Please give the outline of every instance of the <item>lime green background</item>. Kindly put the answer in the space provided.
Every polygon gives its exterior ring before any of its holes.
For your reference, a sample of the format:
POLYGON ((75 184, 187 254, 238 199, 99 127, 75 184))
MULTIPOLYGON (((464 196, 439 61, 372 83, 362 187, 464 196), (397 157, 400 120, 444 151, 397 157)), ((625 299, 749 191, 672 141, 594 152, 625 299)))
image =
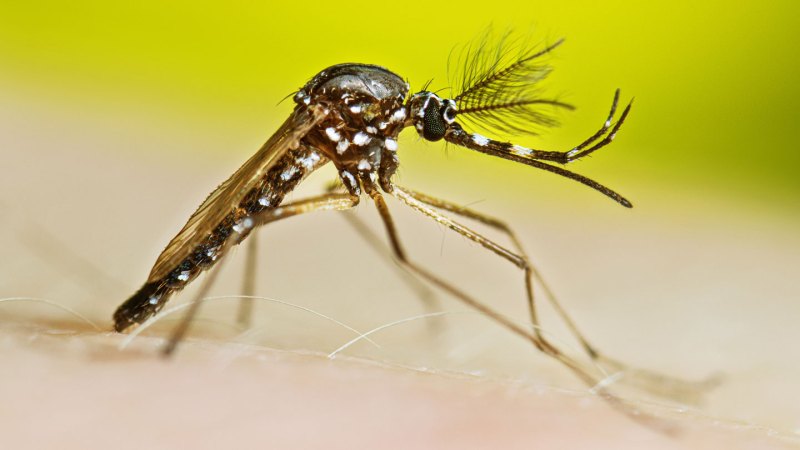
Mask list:
MULTIPOLYGON (((673 1, 660 3, 629 1, 505 1, 442 3, 410 1, 288 2, 114 2, 85 0, 72 2, 4 2, 0 12, 0 87, 6 96, 34 97, 87 114, 109 108, 146 111, 146 116, 170 133, 170 126, 203 130, 213 123, 214 132, 254 134, 254 124, 262 124, 264 138, 287 113, 291 102, 276 103, 323 67, 348 60, 385 65, 410 80, 413 90, 432 77, 436 88, 446 86, 446 56, 455 45, 467 42, 491 24, 500 29, 511 27, 541 39, 568 38, 554 58, 553 90, 579 106, 578 112, 563 116, 564 126, 541 139, 522 139, 522 143, 542 148, 566 149, 601 123, 614 88, 622 87, 624 99, 636 96, 634 112, 616 143, 601 155, 573 167, 613 186, 711 192, 728 198, 770 203, 783 211, 798 212, 800 150, 796 140, 798 92, 798 7, 796 2, 673 1)), ((407 159, 425 160, 421 174, 441 173, 443 163, 469 167, 478 159, 489 180, 525 178, 532 169, 470 155, 426 162, 422 152, 407 151, 407 159)), ((406 147, 423 146, 407 136, 406 147)), ((168 149, 141 149, 160 153, 168 149)))

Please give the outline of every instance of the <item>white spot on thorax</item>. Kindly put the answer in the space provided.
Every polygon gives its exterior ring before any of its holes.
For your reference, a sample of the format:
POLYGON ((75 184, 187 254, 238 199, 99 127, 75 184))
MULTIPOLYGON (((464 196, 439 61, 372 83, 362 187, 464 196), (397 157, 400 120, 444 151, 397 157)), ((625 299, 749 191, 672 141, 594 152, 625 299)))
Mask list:
POLYGON ((350 143, 347 139, 346 139, 339 141, 336 147, 337 153, 341 155, 345 152, 348 147, 349 147, 350 143))
POLYGON ((365 159, 361 159, 358 164, 357 168, 361 171, 367 171, 371 170, 371 166, 370 162, 365 159))
POLYGON ((398 147, 398 146, 397 142, 393 139, 389 138, 385 138, 384 145, 386 149, 392 151, 396 151, 398 147))
POLYGON ((368 133, 375 134, 377 134, 377 130, 376 128, 372 126, 368 126, 366 129, 368 133))
POLYGON ((363 108, 361 104, 358 104, 354 105, 349 108, 352 113, 357 114, 361 113, 363 108))
POLYGON ((360 146, 362 146, 370 142, 371 138, 370 136, 363 132, 359 131, 354 137, 353 140, 353 144, 360 146))
POLYGON ((485 146, 489 144, 490 140, 486 137, 476 133, 472 134, 472 139, 474 143, 480 146, 485 146))
POLYGON ((378 127, 381 130, 385 130, 388 125, 388 123, 386 122, 379 122, 378 127))
POLYGON ((340 140, 341 136, 341 135, 336 129, 332 127, 329 127, 324 130, 331 141, 336 142, 340 140))
POLYGON ((399 109, 394 111, 391 117, 391 121, 394 122, 400 122, 404 121, 406 117, 406 113, 405 108, 401 108, 399 109))

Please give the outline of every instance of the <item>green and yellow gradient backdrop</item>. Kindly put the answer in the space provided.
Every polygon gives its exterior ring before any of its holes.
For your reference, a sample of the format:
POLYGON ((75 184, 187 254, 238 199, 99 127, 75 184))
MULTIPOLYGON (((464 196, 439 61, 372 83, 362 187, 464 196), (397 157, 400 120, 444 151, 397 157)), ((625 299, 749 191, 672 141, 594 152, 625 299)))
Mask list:
MULTIPOLYGON (((447 3, 406 1, 294 2, 243 1, 227 2, 92 2, 5 2, 0 11, 0 81, 6 102, 16 95, 40 97, 81 114, 104 108, 134 110, 165 127, 195 127, 201 131, 212 125, 216 133, 244 133, 255 122, 276 122, 286 115, 290 102, 274 105, 322 67, 345 61, 371 62, 389 67, 411 81, 412 89, 433 78, 435 87, 446 87, 445 62, 451 48, 472 38, 490 24, 501 29, 511 27, 545 40, 566 36, 568 42, 556 53, 553 90, 579 106, 579 113, 564 115, 565 126, 540 141, 527 140, 526 144, 564 149, 599 123, 615 87, 623 88, 623 98, 637 97, 630 125, 622 133, 627 153, 615 148, 588 164, 591 173, 615 186, 625 186, 628 178, 662 189, 695 189, 699 186, 754 203, 763 201, 798 212, 800 151, 796 151, 796 108, 798 103, 797 8, 792 2, 673 1, 661 3, 612 0, 603 2, 473 1, 447 3)), ((525 170, 505 170, 507 163, 484 161, 492 180, 522 177, 525 170)), ((164 148, 142 148, 141 152, 166 152, 164 148)))

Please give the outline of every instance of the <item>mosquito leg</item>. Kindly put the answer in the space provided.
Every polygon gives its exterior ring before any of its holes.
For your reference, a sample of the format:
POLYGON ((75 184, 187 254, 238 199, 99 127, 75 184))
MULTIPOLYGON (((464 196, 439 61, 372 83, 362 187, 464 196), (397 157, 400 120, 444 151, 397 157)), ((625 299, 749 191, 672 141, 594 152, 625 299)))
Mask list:
MULTIPOLYGON (((427 285, 420 281, 418 277, 404 266, 399 264, 392 264, 400 277, 409 287, 421 299, 427 310, 431 311, 436 309, 439 303, 434 292, 427 285)), ((388 261, 394 261, 391 254, 386 252, 383 243, 375 233, 366 226, 362 220, 357 217, 353 211, 348 211, 343 214, 346 220, 367 243, 373 249, 388 261)), ((334 192, 338 189, 343 187, 339 182, 329 184, 326 190, 328 193, 334 192)))
MULTIPOLYGON (((454 286, 413 262, 407 257, 401 243, 392 217, 382 195, 374 189, 368 192, 375 204, 388 234, 393 251, 399 263, 405 266, 413 272, 459 299, 470 306, 480 311, 518 335, 533 342, 536 347, 556 358, 575 371, 578 376, 592 386, 597 380, 580 366, 580 364, 565 355, 554 346, 550 344, 538 333, 531 333, 525 328, 508 319, 491 308, 476 300, 454 286)), ((428 208, 423 205, 415 203, 426 210, 426 215, 451 228, 466 232, 478 242, 482 237, 460 225, 428 208)), ((487 245, 492 245, 494 251, 506 254, 513 255, 512 253, 484 238, 487 245)), ((394 194, 410 205, 406 200, 415 201, 410 197, 404 197, 401 190, 396 190, 394 194)))
MULTIPOLYGON (((633 419, 662 432, 669 433, 674 432, 674 428, 669 424, 655 417, 641 411, 635 406, 612 393, 602 383, 577 361, 565 354, 557 347, 549 342, 539 333, 531 333, 526 328, 519 325, 500 314, 490 307, 470 296, 455 286, 437 276, 423 267, 411 261, 407 256, 400 242, 393 219, 382 195, 374 189, 367 191, 372 198, 378 210, 390 240, 391 246, 399 263, 429 282, 452 295, 467 305, 483 313, 491 319, 505 327, 510 331, 531 342, 541 351, 558 361, 572 371, 578 378, 591 387, 593 392, 633 419)), ((437 220, 441 223, 455 223, 441 216, 445 221, 437 220)), ((435 211, 429 210, 432 218, 438 215, 435 211)))
MULTIPOLYGON (((360 198, 347 194, 326 194, 294 202, 264 211, 251 217, 253 221, 251 229, 279 220, 309 212, 318 211, 344 210, 349 209, 358 204, 360 198)), ((212 285, 227 254, 229 247, 237 244, 246 237, 246 233, 240 234, 236 233, 226 241, 220 254, 223 255, 216 268, 210 272, 192 302, 190 307, 173 333, 163 352, 164 356, 170 356, 175 350, 178 344, 188 331, 192 320, 197 313, 203 299, 212 285)))
POLYGON ((252 231, 245 251, 246 255, 245 268, 241 292, 243 295, 239 302, 239 307, 237 313, 237 322, 246 328, 250 327, 252 319, 252 313, 254 305, 254 301, 252 297, 255 293, 258 245, 257 244, 257 234, 252 231))
POLYGON ((534 326, 534 344, 541 350, 554 356, 563 354, 545 339, 539 327, 539 322, 533 297, 533 290, 530 264, 524 256, 516 253, 494 242, 482 235, 426 206, 422 201, 416 199, 410 192, 399 186, 394 186, 393 195, 412 208, 489 250, 512 263, 525 272, 525 284, 531 321, 534 326))
MULTIPOLYGON (((506 223, 498 219, 453 203, 395 185, 395 190, 409 196, 422 203, 472 219, 505 233, 511 241, 519 256, 523 261, 526 280, 526 291, 531 318, 537 326, 531 277, 539 282, 547 299, 562 320, 590 357, 601 366, 613 372, 622 372, 630 383, 656 394, 695 403, 701 391, 714 386, 719 381, 713 377, 702 382, 690 382, 639 369, 628 368, 623 363, 603 355, 585 337, 574 321, 560 303, 541 275, 530 261, 517 236, 506 223)), ((512 258, 511 262, 519 266, 518 260, 512 258)), ((470 235, 456 231, 471 239, 470 235)))
MULTIPOLYGON (((399 190, 422 203, 477 221, 502 232, 508 236, 520 258, 525 262, 525 276, 535 278, 541 285, 546 294, 545 296, 582 346, 587 354, 593 359, 597 359, 600 355, 594 346, 588 342, 575 323, 558 301, 551 290, 530 260, 517 236, 506 223, 498 219, 448 201, 395 185, 395 189, 399 190)), ((529 290, 528 295, 529 308, 534 310, 534 299, 533 292, 529 290)))

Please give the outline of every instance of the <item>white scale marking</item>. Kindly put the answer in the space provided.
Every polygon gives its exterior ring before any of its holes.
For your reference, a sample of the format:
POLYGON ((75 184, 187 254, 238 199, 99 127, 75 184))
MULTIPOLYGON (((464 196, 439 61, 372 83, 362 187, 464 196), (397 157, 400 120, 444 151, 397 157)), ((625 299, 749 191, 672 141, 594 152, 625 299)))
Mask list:
POLYGON ((489 144, 490 140, 486 137, 476 133, 472 134, 472 139, 474 143, 480 146, 485 146, 489 144))
POLYGON ((182 281, 186 281, 188 280, 190 275, 190 271, 182 271, 177 277, 178 280, 182 281))
POLYGON ((517 145, 513 145, 511 149, 511 152, 517 155, 522 156, 528 156, 532 154, 534 152, 530 149, 522 146, 517 145))
POLYGON ((160 299, 159 297, 153 296, 151 297, 149 297, 148 302, 149 304, 154 305, 158 304, 160 299))
POLYGON ((394 111, 391 117, 391 121, 396 122, 402 122, 406 117, 406 112, 404 108, 401 108, 395 111, 394 111))
POLYGON ((258 203, 262 206, 268 207, 271 203, 270 199, 266 196, 265 196, 258 199, 258 203))
POLYGON ((287 181, 291 179, 292 177, 296 175, 299 169, 295 166, 289 166, 285 171, 281 173, 280 177, 283 181, 287 181))
POLYGON ((425 99, 424 103, 423 104, 418 111, 416 115, 419 119, 424 119, 425 115, 425 112, 431 100, 432 96, 428 95, 425 99))
POLYGON ((336 147, 337 153, 341 155, 345 152, 348 147, 349 147, 350 143, 347 139, 346 139, 339 141, 336 147))
POLYGON ((371 164, 365 159, 361 159, 358 164, 357 168, 361 171, 367 171, 371 170, 371 164))
POLYGON ((327 127, 325 131, 329 139, 334 142, 338 142, 340 140, 341 136, 341 135, 336 129, 332 127, 327 127))
POLYGON ((344 171, 342 172, 341 173, 341 177, 345 179, 344 181, 346 185, 351 186, 357 186, 357 182, 354 176, 350 172, 344 171))
POLYGON ((367 132, 373 134, 377 134, 377 129, 375 127, 369 126, 368 125, 367 130, 366 128, 367 132))
POLYGON ((246 217, 231 227, 236 233, 241 234, 246 230, 253 228, 254 223, 251 217, 246 217))
POLYGON ((392 151, 396 151, 398 147, 397 141, 394 141, 396 140, 390 138, 386 138, 384 142, 384 145, 386 149, 392 151))
POLYGON ((354 144, 358 146, 362 146, 370 142, 371 139, 372 138, 365 133, 360 131, 354 136, 353 140, 353 144, 354 144))
POLYGON ((218 247, 214 247, 209 249, 206 251, 206 256, 207 256, 212 259, 212 261, 216 260, 217 258, 217 252, 219 248, 218 247))
POLYGON ((362 105, 358 104, 357 104, 355 105, 354 105, 349 108, 352 113, 357 114, 358 114, 362 112, 362 105))
POLYGON ((316 164, 320 161, 320 156, 316 153, 312 153, 304 158, 298 158, 295 162, 301 165, 307 170, 312 170, 316 164))

